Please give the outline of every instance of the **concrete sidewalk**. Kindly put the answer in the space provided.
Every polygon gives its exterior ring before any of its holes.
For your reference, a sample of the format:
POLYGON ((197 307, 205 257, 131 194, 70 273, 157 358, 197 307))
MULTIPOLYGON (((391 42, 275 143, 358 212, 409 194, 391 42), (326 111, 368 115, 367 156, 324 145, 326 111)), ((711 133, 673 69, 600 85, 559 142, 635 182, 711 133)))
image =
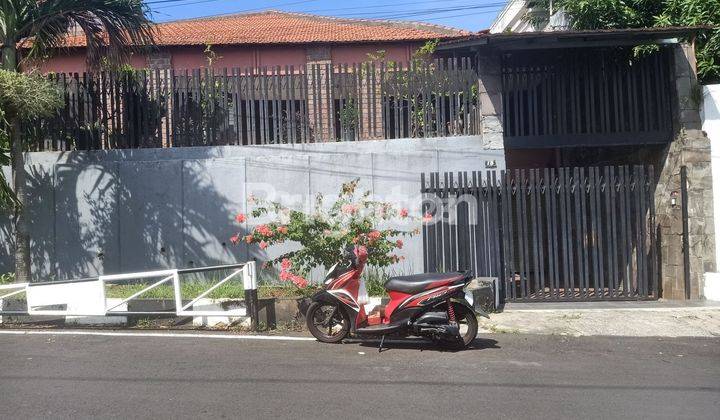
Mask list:
POLYGON ((654 302, 610 302, 506 304, 502 312, 491 315, 490 319, 480 318, 481 331, 500 333, 522 333, 578 336, 685 337, 720 337, 720 302, 708 302, 656 301, 654 302))

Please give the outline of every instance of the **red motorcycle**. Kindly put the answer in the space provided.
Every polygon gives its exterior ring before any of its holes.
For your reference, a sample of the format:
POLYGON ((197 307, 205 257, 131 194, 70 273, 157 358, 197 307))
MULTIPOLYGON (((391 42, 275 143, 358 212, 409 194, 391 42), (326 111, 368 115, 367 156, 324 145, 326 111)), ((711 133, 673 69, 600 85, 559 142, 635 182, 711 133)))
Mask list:
MULTIPOLYGON (((430 273, 390 278, 385 285, 391 300, 386 306, 375 307, 368 313, 359 297, 361 286, 361 276, 369 254, 365 247, 360 246, 344 251, 343 261, 332 267, 326 276, 324 289, 314 294, 306 313, 307 326, 314 337, 324 343, 338 343, 349 335, 381 337, 380 350, 386 335, 427 337, 445 347, 455 349, 465 348, 475 339, 478 329, 476 312, 466 299, 465 288, 471 280, 470 272, 430 273)), ((488 317, 483 311, 476 311, 479 315, 488 317)))

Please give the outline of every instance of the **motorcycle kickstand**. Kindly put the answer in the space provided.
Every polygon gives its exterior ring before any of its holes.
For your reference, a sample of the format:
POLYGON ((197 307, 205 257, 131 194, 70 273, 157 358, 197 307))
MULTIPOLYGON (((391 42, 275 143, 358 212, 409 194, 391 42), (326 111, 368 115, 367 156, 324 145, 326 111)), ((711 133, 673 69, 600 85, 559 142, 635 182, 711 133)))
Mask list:
POLYGON ((381 338, 378 350, 379 353, 382 352, 384 340, 385 339, 385 335, 384 334, 381 338))

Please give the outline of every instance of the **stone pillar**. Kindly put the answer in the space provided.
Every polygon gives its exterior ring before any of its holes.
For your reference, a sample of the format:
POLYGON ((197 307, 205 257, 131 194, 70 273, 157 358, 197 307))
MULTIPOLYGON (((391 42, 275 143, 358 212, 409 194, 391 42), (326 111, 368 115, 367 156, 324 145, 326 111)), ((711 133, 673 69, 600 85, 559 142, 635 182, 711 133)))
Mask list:
POLYGON ((502 74, 501 57, 499 53, 494 51, 489 51, 478 55, 478 91, 480 107, 482 130, 483 144, 486 148, 497 149, 504 149, 502 118, 502 74))
POLYGON ((674 47, 672 61, 674 76, 673 83, 675 87, 673 105, 674 121, 677 131, 675 139, 658 159, 658 182, 655 194, 657 224, 659 229, 662 296, 669 299, 685 299, 684 253, 689 253, 691 299, 702 298, 704 273, 716 271, 710 141, 700 129, 699 96, 695 93, 698 89, 693 48, 685 43, 674 47), (683 229, 680 172, 681 166, 686 166, 688 175, 689 249, 683 249, 682 233, 683 229), (674 197, 676 204, 671 204, 674 197))
POLYGON ((329 47, 308 47, 306 50, 306 69, 308 92, 308 114, 309 124, 314 136, 315 142, 332 141, 334 137, 333 129, 334 125, 334 118, 332 118, 333 107, 331 95, 329 97, 328 92, 332 86, 332 70, 331 51, 329 47))

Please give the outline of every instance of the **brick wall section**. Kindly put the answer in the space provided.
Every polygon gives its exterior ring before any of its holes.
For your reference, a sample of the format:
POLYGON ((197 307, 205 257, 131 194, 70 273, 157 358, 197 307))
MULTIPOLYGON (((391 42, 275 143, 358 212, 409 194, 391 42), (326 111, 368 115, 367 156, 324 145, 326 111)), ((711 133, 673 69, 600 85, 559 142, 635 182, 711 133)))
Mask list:
POLYGON ((676 47, 674 51, 674 64, 675 88, 674 107, 675 121, 678 131, 676 138, 659 158, 656 167, 660 169, 655 197, 657 220, 660 232, 661 255, 661 266, 663 297, 671 299, 684 299, 685 293, 684 286, 683 253, 689 251, 691 299, 702 298, 703 282, 703 274, 716 270, 711 164, 710 141, 700 129, 699 105, 693 92, 697 89, 694 56, 694 52, 691 46, 684 44, 676 47), (681 166, 686 166, 688 175, 689 241, 689 250, 684 250, 682 244, 682 213, 680 171, 681 166), (676 206, 671 205, 671 195, 676 195, 676 206))
POLYGON ((383 130, 382 101, 381 77, 379 68, 380 64, 373 67, 368 63, 361 71, 361 76, 359 84, 362 110, 360 122, 361 127, 362 139, 382 139, 384 136, 383 130), (374 70, 374 77, 370 74, 374 70))
POLYGON ((330 141, 332 131, 331 122, 328 118, 332 111, 331 98, 328 97, 328 81, 332 76, 332 71, 328 76, 328 70, 332 67, 331 55, 331 51, 329 47, 310 47, 306 48, 308 88, 308 116, 311 129, 314 133, 315 141, 330 141))
POLYGON ((147 67, 151 69, 170 69, 172 66, 172 56, 170 52, 163 51, 161 52, 157 52, 150 54, 147 58, 147 67))

